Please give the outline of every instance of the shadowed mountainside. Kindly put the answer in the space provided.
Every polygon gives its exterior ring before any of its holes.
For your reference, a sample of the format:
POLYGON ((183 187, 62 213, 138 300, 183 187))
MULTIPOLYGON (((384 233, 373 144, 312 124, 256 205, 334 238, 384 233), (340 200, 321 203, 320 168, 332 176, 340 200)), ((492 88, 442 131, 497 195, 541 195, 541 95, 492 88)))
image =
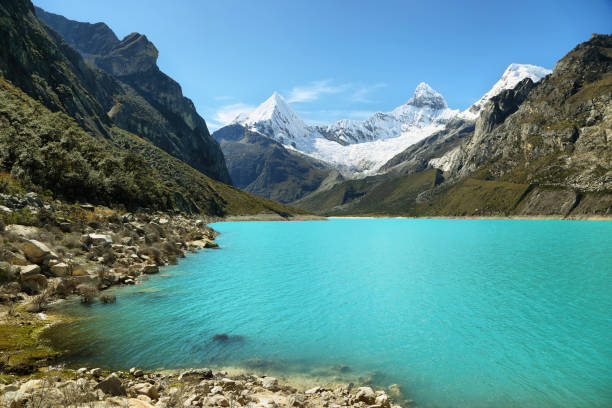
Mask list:
POLYGON ((156 63, 158 52, 154 45, 143 35, 134 32, 120 41, 105 23, 88 24, 69 20, 61 16, 46 12, 39 8, 35 8, 36 15, 52 29, 47 29, 50 36, 60 35, 66 42, 83 56, 85 62, 94 72, 98 69, 113 77, 114 81, 100 73, 96 73, 104 80, 101 86, 107 91, 96 97, 103 109, 117 126, 137 134, 207 175, 229 184, 231 180, 225 166, 224 157, 217 143, 210 135, 205 122, 197 113, 191 100, 183 96, 181 88, 179 84, 159 70, 156 63))
POLYGON ((287 149, 277 142, 256 132, 246 130, 244 126, 236 124, 223 127, 212 134, 218 140, 226 157, 226 161, 232 180, 236 186, 249 192, 284 203, 295 201, 319 188, 326 179, 341 178, 340 173, 327 165, 314 159, 287 149))

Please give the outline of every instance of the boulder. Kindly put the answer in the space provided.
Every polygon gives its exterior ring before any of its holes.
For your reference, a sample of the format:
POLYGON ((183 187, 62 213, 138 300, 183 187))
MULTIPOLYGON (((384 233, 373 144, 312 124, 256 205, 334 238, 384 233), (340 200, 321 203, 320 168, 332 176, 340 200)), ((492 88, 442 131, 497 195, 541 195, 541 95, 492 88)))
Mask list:
POLYGON ((35 294, 39 293, 48 286, 48 282, 46 276, 39 274, 35 274, 37 275, 30 276, 26 279, 21 281, 21 289, 30 294, 35 294))
POLYGON ((36 227, 32 226, 25 226, 17 224, 12 224, 5 227, 6 232, 11 232, 21 237, 28 237, 37 235, 40 231, 40 229, 36 227))
POLYGON ((112 239, 110 235, 93 233, 89 233, 87 237, 87 241, 96 246, 111 246, 112 244, 112 239))
POLYGON ((43 385, 43 381, 41 380, 33 379, 35 380, 30 380, 21 385, 19 389, 20 394, 21 393, 30 394, 40 389, 43 385))
POLYGON ((145 265, 143 269, 143 273, 146 274, 155 274, 159 273, 159 267, 156 265, 145 265))
POLYGON ((274 377, 263 377, 260 382, 263 388, 265 388, 272 391, 276 390, 278 387, 278 380, 274 377))
POLYGON ((99 377, 101 375, 102 371, 100 368, 94 368, 89 371, 89 374, 95 377, 99 377))
POLYGON ((135 377, 142 377, 144 373, 143 372, 142 370, 135 367, 132 367, 129 371, 131 375, 132 375, 135 377))
POLYGON ((211 397, 211 402, 214 404, 212 405, 223 407, 229 407, 229 401, 225 396, 221 395, 213 395, 215 396, 211 397))
POLYGON ((45 259, 52 258, 57 258, 57 255, 46 245, 36 240, 28 240, 24 243, 23 250, 27 259, 34 263, 41 264, 45 259))
POLYGON ((31 395, 20 392, 11 391, 6 393, 0 397, 0 402, 2 402, 1 406, 5 406, 9 408, 26 408, 31 395))
POLYGON ((197 380, 205 379, 209 379, 213 378, 213 374, 211 370, 207 368, 203 368, 201 369, 190 369, 183 372, 179 375, 178 380, 178 381, 182 381, 184 378, 193 377, 199 379, 197 380))
POLYGON ((139 395, 145 395, 152 399, 159 399, 159 390, 157 386, 149 383, 139 383, 129 388, 133 393, 139 395))
POLYGON ((390 402, 389 398, 387 394, 381 394, 376 397, 375 402, 376 405, 380 405, 382 407, 388 407, 390 406, 390 402))
POLYGON ((237 382, 228 378, 222 378, 220 382, 221 387, 225 390, 234 390, 237 388, 238 384, 237 382))
POLYGON ((131 398, 128 401, 128 408, 154 408, 156 407, 147 402, 139 399, 131 398))
POLYGON ((32 264, 30 265, 22 266, 18 266, 19 270, 19 274, 20 278, 22 281, 33 277, 40 274, 41 270, 40 266, 32 264))
POLYGON ((357 392, 356 395, 357 400, 361 402, 364 402, 371 405, 375 403, 376 398, 376 394, 371 387, 359 387, 357 392))
POLYGON ((29 265, 30 263, 22 254, 9 251, 7 254, 6 259, 9 262, 14 265, 18 265, 23 266, 29 265))
POLYGON ((123 396, 127 395, 125 388, 117 375, 113 373, 97 384, 95 388, 100 390, 106 394, 117 396, 123 396))
POLYGON ((60 262, 50 267, 50 269, 51 273, 55 276, 61 277, 66 276, 69 274, 69 265, 63 262, 60 262))

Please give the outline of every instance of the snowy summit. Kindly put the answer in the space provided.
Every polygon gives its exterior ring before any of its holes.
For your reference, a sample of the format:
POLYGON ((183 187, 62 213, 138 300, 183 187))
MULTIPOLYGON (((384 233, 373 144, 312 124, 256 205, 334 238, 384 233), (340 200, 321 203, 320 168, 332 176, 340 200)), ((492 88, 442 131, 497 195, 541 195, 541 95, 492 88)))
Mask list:
POLYGON ((468 109, 462 112, 449 108, 443 96, 425 82, 419 83, 406 103, 397 107, 390 112, 378 112, 363 121, 343 119, 326 126, 309 126, 296 114, 282 96, 276 92, 249 114, 237 116, 231 124, 240 124, 279 142, 288 148, 326 162, 342 171, 347 175, 359 176, 373 174, 388 160, 411 145, 442 129, 451 119, 475 120, 485 103, 503 90, 513 88, 524 78, 531 78, 535 83, 552 71, 538 66, 523 64, 511 64, 492 88, 468 109))

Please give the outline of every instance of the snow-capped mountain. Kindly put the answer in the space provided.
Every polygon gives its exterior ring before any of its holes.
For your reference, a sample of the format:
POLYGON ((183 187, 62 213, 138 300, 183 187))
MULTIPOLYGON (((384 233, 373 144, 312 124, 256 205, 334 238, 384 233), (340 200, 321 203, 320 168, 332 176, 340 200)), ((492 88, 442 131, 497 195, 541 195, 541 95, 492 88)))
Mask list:
POLYGON ((248 115, 242 114, 235 118, 232 124, 240 124, 271 138, 275 139, 283 144, 297 146, 297 142, 304 142, 304 139, 311 139, 318 136, 313 128, 307 126, 301 118, 295 113, 284 99, 279 93, 274 92, 269 98, 248 115))
POLYGON ((231 123, 241 125, 282 143, 286 148, 298 151, 312 157, 326 162, 342 171, 347 175, 363 176, 375 173, 388 160, 411 145, 444 128, 445 124, 454 118, 475 121, 481 108, 489 99, 505 89, 514 88, 522 79, 530 77, 535 83, 552 71, 538 66, 523 64, 511 64, 492 88, 468 109, 462 112, 449 108, 442 95, 423 82, 417 86, 411 98, 404 104, 387 113, 379 112, 362 121, 344 119, 326 126, 309 126, 295 113, 281 95, 276 92, 248 115, 240 115, 231 123))
POLYGON ((428 84, 422 82, 416 88, 412 97, 407 102, 388 113, 379 112, 364 121, 348 120, 341 120, 327 126, 320 126, 316 129, 328 139, 336 141, 341 144, 349 144, 389 139, 399 137, 404 132, 434 124, 441 124, 446 122, 456 115, 460 111, 449 109, 441 94, 432 89, 428 84))
POLYGON ((530 78, 534 82, 538 82, 553 71, 543 67, 527 64, 519 64, 513 63, 507 68, 502 76, 488 92, 466 110, 463 113, 466 117, 475 119, 478 115, 480 111, 487 101, 505 89, 512 89, 521 81, 526 78, 530 78))

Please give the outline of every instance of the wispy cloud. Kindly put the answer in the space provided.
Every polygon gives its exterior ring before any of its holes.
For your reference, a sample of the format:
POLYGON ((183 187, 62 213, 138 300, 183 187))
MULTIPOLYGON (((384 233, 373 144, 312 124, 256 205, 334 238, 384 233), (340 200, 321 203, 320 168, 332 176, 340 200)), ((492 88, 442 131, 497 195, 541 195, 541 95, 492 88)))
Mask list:
POLYGON ((310 102, 318 100, 324 95, 343 94, 345 99, 350 102, 357 103, 370 103, 374 102, 369 96, 377 90, 388 86, 384 83, 378 83, 370 85, 366 85, 349 83, 336 84, 330 79, 314 81, 307 84, 293 87, 289 93, 288 103, 301 102, 310 102))
POLYGON ((346 91, 348 85, 333 85, 331 80, 327 79, 327 80, 314 81, 309 84, 301 86, 297 86, 292 89, 289 94, 288 101, 289 103, 300 102, 305 102, 317 100, 321 95, 330 94, 337 94, 346 91))
POLYGON ((213 118, 213 121, 220 123, 224 125, 229 123, 235 119, 238 115, 243 113, 247 114, 251 112, 255 109, 255 106, 249 105, 241 102, 239 103, 231 104, 222 106, 218 109, 213 118))
POLYGON ((354 102, 369 103, 374 102, 373 100, 369 99, 369 95, 378 89, 383 88, 388 85, 384 83, 378 83, 373 85, 367 86, 359 86, 354 89, 351 96, 351 100, 354 102))

